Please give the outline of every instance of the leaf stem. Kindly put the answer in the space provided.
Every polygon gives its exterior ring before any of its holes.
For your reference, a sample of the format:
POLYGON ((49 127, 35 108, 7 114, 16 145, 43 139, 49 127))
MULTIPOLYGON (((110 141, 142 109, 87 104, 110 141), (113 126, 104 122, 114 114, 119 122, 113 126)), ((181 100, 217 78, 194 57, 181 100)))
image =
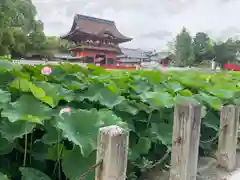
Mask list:
POLYGON ((27 150, 27 144, 28 138, 27 137, 27 133, 25 130, 25 137, 24 135, 25 140, 24 147, 24 153, 23 166, 24 168, 26 166, 26 162, 27 150))
POLYGON ((57 148, 57 162, 55 164, 54 169, 52 175, 55 173, 57 166, 58 168, 58 179, 61 179, 61 164, 60 159, 62 154, 63 148, 63 147, 62 145, 60 149, 60 130, 58 133, 58 138, 57 143, 58 141, 57 148))
MULTIPOLYGON (((30 149, 30 153, 32 153, 32 148, 33 138, 33 134, 31 132, 31 138, 30 142, 31 140, 30 149)), ((32 161, 32 156, 30 156, 30 165, 32 161)))
MULTIPOLYGON (((53 175, 56 171, 58 163, 59 165, 58 160, 55 164, 54 169, 52 173, 52 177, 53 175)), ((60 150, 60 156, 62 154, 63 148, 62 146, 60 150)))
MULTIPOLYGON (((60 160, 61 152, 59 142, 57 147, 58 157, 58 161, 57 159, 58 163, 58 179, 62 180, 61 179, 61 165, 60 160)), ((60 132, 58 132, 58 143, 60 140, 60 132)), ((61 148, 62 150, 62 147, 61 148)))
POLYGON ((153 164, 148 166, 147 169, 151 169, 162 164, 169 156, 170 152, 171 154, 171 149, 168 149, 162 158, 153 164))
POLYGON ((147 128, 149 128, 150 123, 152 116, 152 110, 148 116, 147 128))

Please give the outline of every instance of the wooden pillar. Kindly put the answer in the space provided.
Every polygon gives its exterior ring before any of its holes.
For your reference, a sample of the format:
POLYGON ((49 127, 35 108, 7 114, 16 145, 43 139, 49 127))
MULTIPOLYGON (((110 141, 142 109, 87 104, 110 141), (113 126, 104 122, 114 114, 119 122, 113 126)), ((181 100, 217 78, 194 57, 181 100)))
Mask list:
POLYGON ((94 63, 96 66, 96 54, 92 57, 94 57, 94 63))
POLYGON ((108 60, 109 56, 107 55, 105 55, 106 60, 106 64, 104 65, 108 66, 108 60))
POLYGON ((201 106, 196 104, 185 104, 183 105, 178 105, 175 107, 174 116, 173 135, 172 142, 171 165, 170 176, 170 180, 196 180, 197 171, 198 157, 198 152, 200 135, 201 117, 201 106))
POLYGON ((219 140, 218 145, 218 152, 217 157, 219 166, 223 167, 224 168, 228 171, 233 171, 236 167, 236 156, 237 142, 239 123, 239 108, 235 106, 231 105, 227 105, 229 106, 224 106, 221 111, 220 124, 219 140))
POLYGON ((118 65, 116 56, 115 54, 112 58, 114 59, 114 65, 117 65, 117 63, 118 65))
POLYGON ((114 125, 112 126, 105 127, 100 129, 98 140, 97 163, 102 160, 101 166, 96 167, 96 171, 95 180, 125 180, 126 178, 127 162, 128 153, 129 133, 124 131, 124 130, 117 126, 114 125))

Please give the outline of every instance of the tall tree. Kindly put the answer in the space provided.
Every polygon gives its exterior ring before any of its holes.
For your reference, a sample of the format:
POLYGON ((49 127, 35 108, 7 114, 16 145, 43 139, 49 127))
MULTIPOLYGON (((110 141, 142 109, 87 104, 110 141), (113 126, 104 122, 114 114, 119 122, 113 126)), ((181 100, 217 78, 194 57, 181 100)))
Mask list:
POLYGON ((205 60, 209 58, 209 57, 212 53, 212 48, 211 41, 209 37, 206 33, 202 32, 198 32, 194 38, 193 40, 193 44, 195 60, 196 63, 200 63, 203 60, 205 60))
POLYGON ((21 28, 14 28, 12 32, 14 39, 14 43, 9 48, 10 54, 11 52, 12 57, 20 57, 26 53, 26 45, 28 42, 28 40, 24 32, 21 28))
POLYGON ((74 45, 75 44, 66 40, 58 39, 59 43, 59 48, 58 46, 59 52, 65 53, 69 53, 71 49, 74 45))
POLYGON ((44 27, 42 22, 40 21, 36 21, 35 23, 34 21, 33 27, 31 31, 27 36, 28 40, 27 48, 28 52, 33 53, 35 53, 43 51, 45 49, 46 41, 46 37, 43 31, 44 27))
POLYGON ((187 31, 186 28, 183 28, 180 34, 177 35, 175 45, 176 64, 176 65, 181 66, 185 66, 192 65, 194 60, 193 51, 192 43, 192 39, 190 35, 187 31))
MULTIPOLYGON (((28 51, 34 49, 28 44, 35 44, 31 41, 37 39, 43 41, 40 43, 44 43, 45 35, 42 28, 40 26, 44 27, 41 23, 35 20, 36 13, 36 9, 31 0, 1 0, 0 3, 0 45, 1 43, 0 50, 0 55, 13 54, 14 56, 18 56, 22 55, 28 51)), ((38 41, 38 44, 33 47, 35 48, 39 48, 40 41, 38 41)))
POLYGON ((219 63, 222 66, 227 63, 232 62, 230 63, 235 63, 236 61, 236 57, 237 51, 238 51, 240 46, 238 41, 234 41, 231 39, 229 39, 225 42, 224 42, 217 44, 214 45, 214 49, 215 61, 219 63))

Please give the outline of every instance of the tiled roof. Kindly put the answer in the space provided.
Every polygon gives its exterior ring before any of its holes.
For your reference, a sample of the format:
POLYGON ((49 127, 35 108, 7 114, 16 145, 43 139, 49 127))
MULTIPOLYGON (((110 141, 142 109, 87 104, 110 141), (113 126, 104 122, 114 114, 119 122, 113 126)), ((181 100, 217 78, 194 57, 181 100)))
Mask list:
POLYGON ((123 54, 123 55, 117 57, 123 57, 132 58, 141 59, 145 59, 149 58, 145 55, 145 51, 144 51, 140 49, 135 49, 125 48, 121 48, 121 50, 123 54))
POLYGON ((170 52, 158 52, 160 53, 156 53, 153 57, 152 55, 151 60, 158 60, 156 61, 161 60, 167 58, 170 54, 168 53, 170 52))
POLYGON ((113 36, 120 42, 124 42, 131 41, 132 39, 121 34, 118 30, 116 26, 114 21, 107 20, 93 17, 78 14, 76 15, 75 15, 72 27, 70 31, 67 35, 61 37, 64 39, 68 39, 71 35, 72 36, 82 33, 83 34, 93 35, 95 36, 104 37, 105 32, 106 33, 109 34, 113 36))

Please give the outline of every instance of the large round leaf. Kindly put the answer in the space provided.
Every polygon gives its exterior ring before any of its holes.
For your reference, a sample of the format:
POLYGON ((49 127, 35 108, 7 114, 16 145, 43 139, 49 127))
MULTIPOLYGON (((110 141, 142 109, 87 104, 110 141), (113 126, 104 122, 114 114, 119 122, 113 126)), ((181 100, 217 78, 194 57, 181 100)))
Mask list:
POLYGON ((59 129, 54 126, 53 121, 49 120, 51 121, 47 121, 44 123, 45 133, 42 138, 41 141, 46 144, 51 145, 57 143, 59 143, 62 139, 62 133, 59 129))
POLYGON ((140 137, 142 138, 139 138, 138 142, 132 146, 129 156, 129 157, 131 160, 135 160, 141 156, 139 155, 144 155, 148 154, 149 151, 151 147, 151 140, 149 138, 145 137, 140 137))
POLYGON ((35 85, 31 89, 35 97, 48 104, 53 107, 56 107, 58 104, 59 100, 65 100, 69 102, 73 100, 74 96, 73 92, 62 87, 61 85, 53 83, 50 83, 43 81, 40 82, 36 82, 35 85), (42 96, 40 91, 43 91, 44 93, 42 96), (32 90, 35 89, 36 91, 36 92, 32 90))
POLYGON ((0 145, 1 143, 0 148, 0 155, 8 154, 9 153, 13 150, 15 146, 15 142, 10 142, 6 139, 0 136, 0 145))
POLYGON ((28 168, 22 167, 20 168, 19 168, 21 172, 22 176, 21 180, 51 180, 47 175, 42 172, 38 170, 33 168, 28 168))
POLYGON ((126 100, 122 101, 120 104, 119 103, 116 107, 117 110, 129 113, 133 115, 136 115, 138 113, 139 109, 134 106, 134 102, 135 104, 134 100, 133 102, 126 100))
POLYGON ((11 98, 11 94, 9 92, 3 91, 1 88, 0 90, 0 108, 3 108, 6 104, 10 102, 11 98))
POLYGON ((160 123, 158 124, 152 123, 152 126, 151 130, 153 138, 158 140, 162 142, 161 143, 167 146, 171 145, 172 141, 172 124, 160 123))
POLYGON ((63 116, 57 116, 55 120, 56 122, 56 126, 63 131, 63 136, 64 136, 74 143, 80 147, 81 151, 84 156, 88 156, 92 151, 96 149, 96 143, 98 132, 100 127, 104 126, 113 125, 124 125, 120 118, 116 117, 111 111, 101 110, 103 111, 98 112, 94 109, 90 111, 86 110, 76 110, 69 114, 63 114, 63 116))
POLYGON ((55 120, 56 120, 56 126, 63 131, 63 136, 64 136, 75 144, 79 146, 83 155, 88 156, 96 147, 96 142, 98 131, 99 124, 100 122, 98 118, 98 114, 97 111, 78 110, 69 114, 63 114, 63 116, 57 116, 55 120))
MULTIPOLYGON (((89 168, 96 164, 96 153, 95 151, 91 153, 88 157, 83 157, 81 153, 81 151, 79 147, 75 147, 73 151, 68 151, 64 157, 62 161, 62 166, 64 174, 71 180, 75 180, 80 179, 80 177, 81 175, 89 170, 89 168)), ((93 169, 93 171, 89 172, 85 177, 84 180, 93 180, 94 178, 94 171, 96 169, 93 169)))
POLYGON ((9 178, 7 177, 8 176, 0 172, 0 179, 3 180, 9 180, 9 178))
POLYGON ((0 132, 3 138, 5 138, 9 141, 12 142, 17 138, 22 138, 24 135, 29 133, 32 132, 32 131, 36 125, 36 124, 31 122, 25 121, 17 121, 12 123, 6 119, 1 119, 0 122, 0 132))
POLYGON ((11 83, 10 87, 18 90, 22 92, 30 92, 30 89, 29 84, 31 84, 31 82, 27 79, 22 77, 18 77, 11 83))
POLYGON ((10 71, 14 68, 14 64, 11 62, 7 60, 4 60, 0 59, 0 70, 1 72, 10 71))
POLYGON ((11 122, 15 122, 19 120, 24 120, 33 122, 38 123, 43 123, 44 120, 52 118, 51 117, 51 112, 52 110, 47 106, 42 103, 31 95, 23 95, 15 102, 11 103, 3 109, 2 113, 1 113, 3 117, 7 117, 11 122))
POLYGON ((15 78, 11 72, 1 72, 1 69, 0 72, 0 88, 4 90, 7 90, 8 88, 8 86, 14 79, 15 78))
POLYGON ((152 92, 148 91, 150 92, 145 92, 140 95, 141 100, 144 102, 148 103, 152 108, 153 109, 158 109, 162 107, 172 107, 174 104, 174 100, 172 96, 167 92, 156 91, 152 92))
POLYGON ((103 105, 109 108, 112 108, 117 105, 121 103, 124 99, 125 98, 117 94, 115 94, 106 87, 100 84, 93 84, 89 86, 89 87, 84 93, 80 93, 77 95, 77 99, 81 101, 81 100, 86 99, 87 99, 93 102, 99 102, 103 105))
POLYGON ((202 92, 199 94, 198 94, 195 96, 199 101, 209 105, 211 107, 219 111, 223 105, 223 101, 221 101, 221 99, 215 96, 212 96, 202 92))

